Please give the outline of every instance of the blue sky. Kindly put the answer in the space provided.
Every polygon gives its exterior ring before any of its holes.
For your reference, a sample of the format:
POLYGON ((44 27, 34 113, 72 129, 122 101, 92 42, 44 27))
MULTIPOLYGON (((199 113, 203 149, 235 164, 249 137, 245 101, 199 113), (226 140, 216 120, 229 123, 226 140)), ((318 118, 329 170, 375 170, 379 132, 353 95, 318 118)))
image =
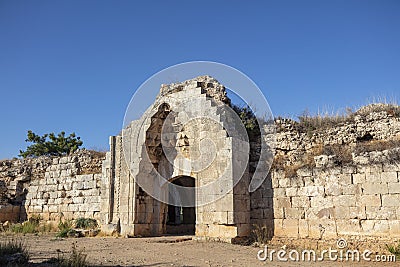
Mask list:
POLYGON ((322 109, 334 110, 362 105, 372 98, 400 99, 400 1, 369 0, 323 1, 65 1, 26 1, 0 0, 0 113, 2 117, 0 136, 0 159, 16 156, 25 146, 26 131, 30 129, 39 134, 62 131, 75 132, 83 138, 85 148, 108 149, 108 135, 118 134, 122 125, 125 110, 135 90, 151 75, 174 64, 196 60, 208 60, 227 64, 247 74, 263 91, 275 115, 297 116, 307 109, 312 113, 322 109))

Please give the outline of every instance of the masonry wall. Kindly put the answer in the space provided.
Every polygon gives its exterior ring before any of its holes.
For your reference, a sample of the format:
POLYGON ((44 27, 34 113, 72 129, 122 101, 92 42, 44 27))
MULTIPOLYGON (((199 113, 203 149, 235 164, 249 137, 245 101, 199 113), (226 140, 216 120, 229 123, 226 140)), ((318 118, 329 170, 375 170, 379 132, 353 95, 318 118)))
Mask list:
POLYGON ((399 240, 400 233, 400 119, 390 112, 384 111, 374 112, 375 107, 363 107, 364 112, 355 115, 353 120, 346 121, 332 126, 307 132, 302 131, 297 122, 286 120, 277 123, 278 128, 275 161, 271 171, 261 188, 251 194, 251 220, 253 224, 266 226, 271 238, 296 238, 323 240, 345 237, 358 240, 379 239, 399 240))
POLYGON ((42 157, 34 159, 21 159, 9 160, 0 162, 0 221, 22 221, 32 216, 37 215, 46 220, 57 220, 61 218, 70 219, 81 217, 93 218, 98 219, 100 210, 101 178, 101 164, 104 154, 90 151, 80 151, 72 155, 63 157, 42 157))
POLYGON ((336 167, 324 169, 319 167, 311 170, 298 170, 298 177, 288 178, 281 172, 275 172, 272 175, 274 228, 274 236, 279 237, 308 238, 323 239, 345 236, 400 238, 400 185, 399 181, 400 165, 390 165, 378 164, 378 165, 336 167))

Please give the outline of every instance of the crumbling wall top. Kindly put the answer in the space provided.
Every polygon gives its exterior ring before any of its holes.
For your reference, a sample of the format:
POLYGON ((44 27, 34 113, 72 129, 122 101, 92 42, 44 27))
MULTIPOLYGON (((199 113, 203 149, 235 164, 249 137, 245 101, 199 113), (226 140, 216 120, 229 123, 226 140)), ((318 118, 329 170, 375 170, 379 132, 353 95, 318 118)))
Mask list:
POLYGON ((227 95, 225 86, 220 83, 214 78, 210 76, 206 75, 204 76, 199 76, 195 78, 179 83, 163 84, 161 86, 159 96, 158 94, 157 99, 167 95, 182 91, 188 89, 201 87, 203 93, 212 98, 218 103, 230 104, 231 102, 227 95))

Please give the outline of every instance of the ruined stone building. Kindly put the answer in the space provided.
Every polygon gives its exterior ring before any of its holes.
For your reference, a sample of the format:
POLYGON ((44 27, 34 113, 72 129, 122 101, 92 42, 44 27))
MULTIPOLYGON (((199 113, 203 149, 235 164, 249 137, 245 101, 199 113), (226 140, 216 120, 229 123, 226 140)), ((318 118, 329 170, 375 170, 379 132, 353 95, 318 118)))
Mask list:
POLYGON ((157 98, 154 103, 141 118, 130 123, 121 134, 110 139, 111 148, 103 165, 104 184, 102 198, 101 221, 109 225, 112 231, 118 226, 122 234, 152 236, 173 233, 184 233, 216 238, 227 239, 250 235, 250 196, 248 190, 249 176, 246 169, 248 160, 248 154, 234 153, 235 150, 242 150, 250 144, 239 138, 238 127, 231 127, 234 123, 228 111, 222 109, 229 102, 224 87, 211 77, 205 76, 178 84, 163 85, 157 98), (193 189, 186 192, 189 196, 185 201, 188 203, 164 204, 169 201, 160 196, 181 198, 185 192, 180 192, 173 196, 169 193, 172 189, 168 182, 193 189), (160 191, 156 200, 152 194, 156 191, 160 191), (240 163, 245 171, 240 174, 240 163), (206 185, 215 182, 211 187, 206 185))
POLYGON ((199 238, 231 241, 249 236, 255 225, 264 226, 270 238, 281 238, 323 240, 345 237, 350 239, 399 240, 400 234, 400 107, 392 105, 369 105, 345 117, 320 121, 304 118, 300 122, 288 119, 276 119, 275 149, 276 153, 272 169, 265 172, 266 179, 255 192, 248 191, 255 165, 264 158, 257 157, 257 140, 242 139, 243 129, 232 123, 234 116, 221 107, 229 103, 224 86, 211 77, 204 76, 177 84, 163 85, 158 96, 142 117, 129 123, 119 135, 110 137, 110 151, 106 153, 105 159, 86 151, 63 157, 0 161, 0 221, 19 221, 36 214, 47 220, 84 217, 97 218, 105 232, 117 232, 125 236, 151 236, 169 234, 194 234, 199 238))

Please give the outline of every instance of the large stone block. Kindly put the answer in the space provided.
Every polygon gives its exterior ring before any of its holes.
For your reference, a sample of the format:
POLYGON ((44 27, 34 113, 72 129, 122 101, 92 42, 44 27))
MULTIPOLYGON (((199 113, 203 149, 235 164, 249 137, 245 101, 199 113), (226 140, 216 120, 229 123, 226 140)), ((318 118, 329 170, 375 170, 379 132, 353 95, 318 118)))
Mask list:
POLYGON ((278 198, 274 198, 274 208, 286 208, 291 207, 291 205, 290 198, 288 197, 276 197, 278 198))
POLYGON ((363 195, 359 197, 359 202, 361 206, 378 207, 382 205, 381 203, 381 199, 380 195, 363 195))
POLYGON ((298 188, 296 187, 289 187, 291 188, 286 188, 286 196, 291 197, 297 196, 298 194, 298 188))
POLYGON ((388 188, 387 183, 367 183, 367 182, 362 184, 362 190, 364 195, 371 195, 384 194, 388 194, 388 188))
POLYGON ((400 183, 398 182, 394 182, 396 183, 388 183, 388 186, 389 194, 400 194, 400 183))
POLYGON ((302 208, 284 208, 284 218, 291 219, 304 219, 305 215, 304 209, 302 208))
POLYGON ((396 219, 396 208, 394 207, 371 207, 367 206, 366 209, 366 218, 369 219, 382 219, 386 220, 388 219, 393 220, 391 219, 396 219))
POLYGON ((400 238, 400 220, 390 220, 388 221, 390 233, 390 237, 395 238, 400 238))
POLYGON ((320 196, 310 197, 311 201, 311 207, 318 208, 322 208, 333 207, 333 197, 326 197, 320 196))
POLYGON ((309 224, 308 220, 304 219, 300 219, 299 222, 299 238, 308 238, 309 236, 309 224))
POLYGON ((309 197, 303 196, 292 197, 292 207, 298 208, 301 207, 306 208, 311 206, 309 197))
POLYGON ((324 195, 324 187, 322 186, 305 186, 307 187, 300 188, 299 192, 299 196, 307 196, 311 197, 322 196, 324 195))
POLYGON ((352 174, 353 185, 354 184, 362 184, 366 182, 366 174, 364 173, 355 173, 357 174, 352 174))
POLYGON ((334 218, 337 219, 350 219, 350 209, 349 207, 337 206, 339 207, 334 207, 334 218))
POLYGON ((366 219, 366 208, 364 207, 349 207, 349 218, 352 219, 366 219))
POLYGON ((282 224, 283 228, 285 232, 285 236, 288 237, 298 238, 299 234, 299 219, 283 219, 282 224))
POLYGON ((362 192, 361 185, 359 184, 348 184, 350 185, 343 186, 343 195, 360 195, 362 192))
POLYGON ((400 199, 400 195, 398 194, 395 194, 391 195, 382 195, 382 206, 387 207, 399 207, 400 199))
POLYGON ((355 207, 356 205, 356 197, 353 195, 340 195, 338 196, 332 197, 332 201, 334 206, 339 207, 355 207))
POLYGON ((360 231, 362 230, 360 225, 360 221, 357 219, 349 219, 345 220, 336 220, 336 222, 337 232, 339 236, 344 236, 349 235, 354 236, 359 235, 360 231))
POLYGON ((398 179, 397 172, 393 171, 394 172, 382 172, 381 174, 381 178, 382 182, 391 183, 397 183, 398 181, 398 179))

